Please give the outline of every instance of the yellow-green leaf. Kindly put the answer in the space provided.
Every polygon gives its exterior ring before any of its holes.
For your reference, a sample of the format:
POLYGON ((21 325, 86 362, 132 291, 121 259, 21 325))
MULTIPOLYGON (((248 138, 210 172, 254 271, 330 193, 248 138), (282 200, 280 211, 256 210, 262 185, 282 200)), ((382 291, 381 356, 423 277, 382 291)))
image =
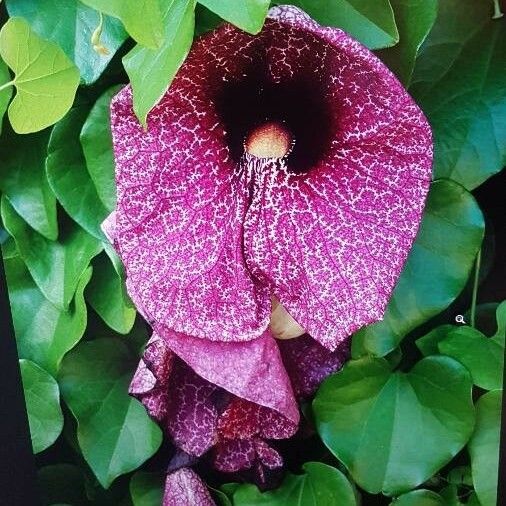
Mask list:
POLYGON ((8 113, 13 129, 18 133, 28 133, 38 131, 54 123, 63 117, 71 106, 79 83, 79 71, 58 46, 41 38, 33 32, 25 19, 13 17, 0 30, 0 55, 15 75, 12 82, 17 92, 9 107, 8 113))

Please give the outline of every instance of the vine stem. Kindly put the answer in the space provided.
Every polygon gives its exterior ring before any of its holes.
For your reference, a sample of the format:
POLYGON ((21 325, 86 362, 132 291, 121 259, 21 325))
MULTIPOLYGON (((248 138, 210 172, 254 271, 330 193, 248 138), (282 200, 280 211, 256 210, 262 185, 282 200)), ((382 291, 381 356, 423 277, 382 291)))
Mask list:
POLYGON ((499 19, 503 17, 504 15, 501 10, 501 8, 499 4, 499 0, 493 0, 494 8, 494 13, 492 17, 492 19, 499 19))
POLYGON ((7 82, 2 85, 0 85, 0 92, 9 87, 14 85, 14 80, 10 80, 12 81, 7 82))
POLYGON ((475 264, 475 269, 473 285, 471 305, 470 314, 470 324, 473 328, 475 327, 476 307, 479 278, 481 262, 481 247, 477 254, 475 264))

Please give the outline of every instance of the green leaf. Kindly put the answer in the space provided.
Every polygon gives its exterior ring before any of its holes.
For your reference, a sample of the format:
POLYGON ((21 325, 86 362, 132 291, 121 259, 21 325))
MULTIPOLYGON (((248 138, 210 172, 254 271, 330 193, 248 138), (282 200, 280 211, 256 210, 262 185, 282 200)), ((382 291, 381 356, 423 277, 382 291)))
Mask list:
POLYGON ((116 208, 116 196, 115 171, 109 108, 112 97, 120 90, 121 86, 113 86, 100 96, 92 108, 82 128, 80 135, 80 140, 85 159, 88 172, 95 185, 96 190, 103 205, 110 213, 116 208))
POLYGON ((502 385, 504 362, 505 336, 496 336, 492 338, 488 338, 477 330, 467 326, 463 326, 452 331, 438 344, 439 351, 444 354, 453 357, 467 367, 471 373, 474 384, 484 389, 489 390, 500 389, 502 385))
POLYGON ((66 504, 74 506, 88 506, 89 502, 86 496, 84 484, 84 477, 80 469, 75 465, 64 463, 60 464, 48 465, 40 468, 37 475, 38 487, 40 494, 41 503, 45 506, 60 504, 66 504))
POLYGON ((190 49, 193 40, 194 24, 194 14, 195 0, 162 0, 162 8, 165 31, 163 41, 159 49, 154 50, 138 46, 134 47, 123 59, 123 63, 131 83, 133 95, 133 109, 140 122, 145 126, 148 113, 151 109, 161 98, 170 85, 176 73, 184 61, 190 49))
POLYGON ((392 47, 379 52, 378 55, 396 75, 405 86, 409 84, 419 48, 427 36, 436 19, 438 4, 438 0, 389 0, 392 6, 395 14, 395 19, 399 34, 399 43, 392 47))
POLYGON ((226 493, 221 490, 216 489, 209 486, 208 487, 212 494, 212 496, 217 506, 233 506, 232 500, 229 497, 226 493))
POLYGON ((123 342, 113 338, 107 338, 81 343, 64 357, 59 376, 59 382, 63 397, 78 422, 78 441, 84 457, 103 487, 108 488, 115 478, 137 468, 156 452, 161 442, 161 432, 157 425, 150 419, 142 405, 135 399, 128 395, 128 386, 136 366, 137 357, 133 356, 123 342))
POLYGON ((19 254, 27 266, 35 282, 46 298, 60 309, 67 309, 76 291, 80 279, 92 258, 102 250, 102 244, 79 227, 71 223, 61 232, 59 242, 49 241, 29 227, 15 211, 6 199, 2 197, 1 208, 1 214, 4 225, 10 235, 14 237, 19 254))
POLYGON ((195 11, 195 31, 194 36, 196 37, 201 35, 206 32, 213 30, 223 22, 221 18, 199 3, 196 4, 195 11))
POLYGON ((430 190, 421 226, 414 244, 388 306, 383 320, 366 327, 355 334, 352 344, 352 352, 354 357, 369 353, 374 355, 383 356, 393 350, 401 341, 406 334, 444 309, 455 299, 464 287, 474 264, 475 257, 481 244, 484 232, 484 221, 483 216, 474 198, 462 186, 447 180, 441 180, 433 183, 430 190))
POLYGON ((368 0, 292 0, 291 4, 299 6, 318 22, 324 25, 339 27, 371 49, 378 49, 392 46, 400 40, 394 18, 394 14, 389 0, 376 0, 372 2, 368 0))
POLYGON ((369 493, 376 494, 382 492, 387 495, 395 495, 408 491, 424 482, 450 461, 467 442, 472 432, 474 423, 474 408, 471 400, 472 382, 469 374, 465 367, 449 357, 435 356, 422 359, 409 373, 392 372, 386 360, 366 357, 348 362, 340 372, 331 376, 322 384, 313 403, 317 429, 323 441, 336 457, 345 465, 356 482, 369 493))
POLYGON ((100 54, 94 50, 91 41, 92 35, 99 23, 99 13, 78 0, 45 0, 42 7, 32 0, 7 0, 6 5, 9 15, 22 17, 26 19, 33 31, 43 38, 55 42, 77 66, 83 79, 86 84, 91 84, 100 76, 115 53, 126 39, 127 35, 122 25, 117 19, 106 16, 103 21, 103 26, 100 41, 108 50, 108 54, 100 54))
POLYGON ((11 81, 11 77, 7 67, 4 62, 0 58, 0 134, 2 130, 3 117, 7 109, 10 100, 12 95, 12 86, 6 85, 11 81), (4 84, 7 87, 2 88, 4 84))
POLYGON ((18 133, 28 133, 41 130, 61 119, 71 107, 79 82, 79 71, 60 48, 55 44, 41 38, 33 32, 27 22, 21 18, 10 18, 3 26, 0 32, 0 54, 4 61, 15 74, 13 82, 17 92, 9 107, 8 114, 13 129, 18 133))
POLYGON ((29 225, 48 239, 56 240, 58 233, 56 203, 56 199, 50 188, 44 169, 48 137, 47 131, 31 135, 15 135, 9 127, 4 130, 0 142, 0 150, 2 158, 2 165, 0 169, 0 189, 7 197, 10 203, 29 225))
POLYGON ((468 446, 470 457, 475 491, 482 506, 495 506, 497 502, 497 493, 499 458, 501 419, 502 391, 496 390, 484 394, 477 402, 477 418, 475 430, 468 446))
POLYGON ((438 344, 452 331, 459 328, 457 326, 449 324, 445 324, 434 328, 427 333, 427 334, 416 340, 416 344, 417 346, 424 356, 427 356, 440 353, 439 352, 438 344))
POLYGON ((440 3, 436 24, 422 47, 416 64, 410 91, 427 116, 433 128, 435 143, 434 171, 436 177, 449 177, 471 190, 478 186, 491 176, 503 168, 506 163, 506 89, 503 85, 506 79, 506 30, 502 21, 491 19, 491 1, 477 2, 473 0, 448 0, 440 3))
POLYGON ((33 449, 34 453, 38 453, 44 450, 50 446, 55 442, 62 430, 63 426, 63 416, 59 402, 59 392, 58 385, 54 378, 43 369, 31 361, 23 359, 19 361, 28 416, 33 449))
POLYGON ((61 120, 53 128, 49 142, 46 163, 46 172, 49 183, 58 200, 69 215, 73 219, 89 233, 100 240, 106 240, 100 226, 109 213, 99 198, 96 187, 87 169, 79 138, 79 133, 88 113, 88 107, 82 106, 74 108, 61 120))
POLYGON ((150 48, 157 48, 161 44, 163 31, 162 16, 158 0, 80 0, 85 4, 107 15, 120 19, 128 33, 136 42, 150 48))
POLYGON ((133 326, 136 316, 136 311, 127 294, 126 289, 122 275, 122 270, 118 272, 114 266, 119 264, 119 260, 114 252, 109 248, 106 250, 108 255, 114 255, 112 259, 103 254, 95 258, 93 262, 93 277, 91 282, 86 291, 86 298, 93 308, 101 317, 107 325, 120 334, 125 334, 129 333, 133 326))
POLYGON ((149 473, 139 471, 133 475, 130 481, 130 493, 133 504, 133 506, 159 506, 163 500, 164 484, 165 478, 163 474, 159 473, 149 473))
POLYGON ((87 313, 83 295, 83 291, 91 276, 91 267, 86 270, 79 281, 75 298, 67 311, 59 309, 46 299, 35 284, 22 260, 18 256, 4 260, 11 308, 14 325, 19 356, 31 360, 52 374, 56 375, 61 359, 81 339, 86 327, 87 313))
POLYGON ((233 24, 248 33, 255 34, 259 33, 262 28, 270 4, 270 0, 244 0, 240 2, 236 0, 198 0, 200 3, 225 20, 233 24))
POLYGON ((460 466, 453 469, 448 473, 447 479, 450 484, 454 484, 459 486, 463 485, 473 487, 472 474, 471 470, 469 466, 460 466))
POLYGON ((423 489, 418 489, 420 490, 415 490, 402 495, 393 500, 389 505, 393 506, 447 506, 446 503, 442 497, 436 493, 432 491, 423 489))
POLYGON ((336 468, 317 462, 307 462, 302 466, 305 473, 301 475, 295 475, 288 473, 280 486, 273 491, 261 493, 256 486, 250 484, 240 485, 233 494, 234 506, 264 505, 275 506, 289 505, 294 506, 332 506, 337 504, 341 506, 355 506, 357 503, 353 488, 345 476, 336 468))

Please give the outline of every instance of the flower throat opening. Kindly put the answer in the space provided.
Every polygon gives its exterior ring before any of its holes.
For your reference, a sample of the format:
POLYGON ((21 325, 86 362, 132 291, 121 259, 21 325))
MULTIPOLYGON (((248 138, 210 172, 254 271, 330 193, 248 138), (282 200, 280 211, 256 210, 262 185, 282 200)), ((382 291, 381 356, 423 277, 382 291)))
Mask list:
POLYGON ((322 84, 317 80, 293 80, 281 83, 272 83, 260 75, 237 82, 225 83, 216 95, 214 101, 215 107, 226 132, 226 139, 232 156, 238 163, 246 150, 249 154, 262 158, 284 158, 287 169, 295 173, 306 173, 324 156, 331 142, 334 104, 327 104, 322 84))

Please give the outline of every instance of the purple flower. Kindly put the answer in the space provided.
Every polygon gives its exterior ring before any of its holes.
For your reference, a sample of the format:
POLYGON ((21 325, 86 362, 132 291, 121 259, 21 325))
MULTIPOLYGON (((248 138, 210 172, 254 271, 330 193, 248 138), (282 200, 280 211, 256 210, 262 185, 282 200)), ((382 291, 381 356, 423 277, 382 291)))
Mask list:
POLYGON ((113 100, 111 111, 118 199, 117 210, 104 225, 125 265, 129 295, 156 332, 131 389, 164 425, 178 446, 190 454, 201 455, 213 447, 215 466, 226 471, 253 466, 262 472, 281 463, 277 452, 264 441, 293 434, 299 420, 296 397, 310 395, 325 376, 341 366, 351 333, 381 318, 417 232, 431 176, 432 146, 430 127, 420 110, 392 74, 372 53, 338 29, 321 27, 297 8, 285 6, 271 9, 261 34, 252 37, 227 23, 197 40, 171 86, 149 115, 145 132, 133 114, 131 87, 125 87, 113 100), (311 334, 291 341, 275 341, 269 328, 273 303, 279 303, 274 316, 291 321, 286 337, 311 334), (166 359, 149 362, 150 348, 166 359), (256 422, 250 427, 243 417, 256 422))
MULTIPOLYGON (((298 423, 287 417, 283 411, 247 400, 247 395, 237 396, 218 385, 229 383, 216 375, 209 381, 203 378, 207 373, 197 362, 195 370, 173 352, 166 339, 154 334, 147 345, 142 359, 131 383, 130 392, 144 404, 148 412, 170 436, 175 445, 189 457, 200 457, 208 453, 212 464, 218 470, 229 473, 244 472, 261 486, 266 486, 271 471, 281 468, 283 461, 281 455, 270 445, 270 441, 291 437, 297 431, 298 423)), ((290 383, 297 398, 304 398, 312 395, 323 378, 339 369, 347 358, 347 354, 342 351, 330 352, 305 334, 289 341, 279 341, 279 353, 285 366, 290 383)), ((188 462, 177 453, 169 467, 173 471, 188 462)))

